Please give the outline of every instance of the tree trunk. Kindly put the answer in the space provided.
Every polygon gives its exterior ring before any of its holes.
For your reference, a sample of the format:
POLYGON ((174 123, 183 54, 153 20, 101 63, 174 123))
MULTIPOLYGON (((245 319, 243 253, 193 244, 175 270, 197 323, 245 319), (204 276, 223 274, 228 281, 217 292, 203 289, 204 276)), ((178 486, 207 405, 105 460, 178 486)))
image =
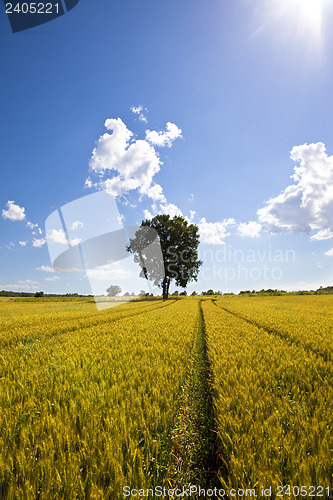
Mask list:
POLYGON ((170 283, 170 279, 167 277, 165 277, 162 284, 163 296, 163 300, 168 300, 169 287, 170 283))

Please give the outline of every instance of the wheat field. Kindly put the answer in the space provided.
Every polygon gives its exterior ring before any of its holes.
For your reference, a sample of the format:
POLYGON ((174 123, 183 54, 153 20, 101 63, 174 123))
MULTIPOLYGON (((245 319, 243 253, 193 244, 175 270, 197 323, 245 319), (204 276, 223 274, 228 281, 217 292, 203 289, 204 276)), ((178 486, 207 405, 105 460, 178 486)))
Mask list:
MULTIPOLYGON (((181 411, 185 417, 184 394, 192 386, 186 382, 196 374, 198 334, 202 334, 207 350, 207 367, 212 375, 209 383, 212 397, 216 466, 214 473, 219 485, 229 492, 233 488, 258 488, 283 485, 331 487, 333 474, 332 332, 333 322, 332 296, 285 296, 281 297, 199 297, 174 300, 134 301, 98 313, 90 300, 0 299, 0 499, 121 499, 124 485, 140 489, 173 484, 170 475, 170 464, 179 462, 173 439, 181 411)), ((184 441, 190 446, 195 427, 184 441)))

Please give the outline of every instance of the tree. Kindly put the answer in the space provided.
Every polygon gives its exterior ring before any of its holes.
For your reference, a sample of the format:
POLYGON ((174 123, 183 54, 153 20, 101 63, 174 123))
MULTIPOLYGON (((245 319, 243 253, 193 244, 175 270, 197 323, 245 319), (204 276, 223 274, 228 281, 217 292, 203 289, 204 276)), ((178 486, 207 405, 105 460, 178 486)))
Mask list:
POLYGON ((40 292, 36 292, 34 296, 37 298, 44 297, 44 292, 42 291, 38 291, 40 292))
POLYGON ((114 297, 118 295, 122 292, 122 289, 117 285, 111 285, 106 291, 109 297, 114 297))
POLYGON ((134 254, 134 260, 141 265, 141 271, 140 276, 149 279, 162 288, 163 296, 163 300, 167 300, 171 281, 174 280, 177 286, 185 288, 188 283, 192 281, 196 281, 199 273, 199 269, 202 264, 198 257, 199 233, 199 228, 193 224, 189 224, 187 220, 181 216, 176 216, 172 219, 168 214, 154 216, 151 220, 146 220, 142 222, 141 227, 155 229, 151 232, 158 235, 163 256, 164 272, 164 278, 161 280, 161 274, 151 265, 148 271, 144 264, 144 247, 143 240, 145 240, 145 246, 147 246, 147 237, 143 237, 144 231, 137 230, 134 238, 130 239, 130 243, 128 247, 128 251, 134 254))

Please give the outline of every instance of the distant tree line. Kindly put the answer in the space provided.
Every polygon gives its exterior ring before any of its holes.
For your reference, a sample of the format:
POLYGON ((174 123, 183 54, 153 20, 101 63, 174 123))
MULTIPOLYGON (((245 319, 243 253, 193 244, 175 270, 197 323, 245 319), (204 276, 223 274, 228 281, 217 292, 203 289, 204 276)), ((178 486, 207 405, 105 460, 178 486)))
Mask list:
MULTIPOLYGON (((301 290, 292 292, 288 292, 284 290, 272 289, 262 289, 258 291, 254 290, 243 290, 238 293, 238 295, 245 295, 249 296, 260 295, 271 295, 275 296, 282 295, 290 295, 333 294, 333 286, 328 286, 326 287, 321 287, 316 290, 301 290)), ((75 293, 57 294, 47 294, 42 291, 32 292, 19 292, 2 290, 0 293, 0 297, 34 297, 38 298, 47 297, 51 298, 54 297, 93 297, 93 295, 87 295, 75 293)), ((215 295, 236 295, 232 292, 227 292, 223 293, 220 291, 215 291, 210 289, 206 291, 202 291, 200 295, 206 296, 215 295)), ((170 295, 175 297, 180 296, 186 296, 188 295, 186 291, 178 292, 177 290, 170 295)), ((141 290, 139 296, 153 297, 154 295, 141 290)), ((137 296, 134 292, 131 293, 127 292, 123 296, 137 296)), ((199 295, 196 291, 192 291, 191 296, 195 296, 199 295)))
POLYGON ((7 297, 61 297, 93 297, 93 295, 84 295, 76 293, 56 294, 47 294, 42 291, 32 292, 21 292, 7 291, 3 290, 1 291, 0 292, 0 296, 7 297))

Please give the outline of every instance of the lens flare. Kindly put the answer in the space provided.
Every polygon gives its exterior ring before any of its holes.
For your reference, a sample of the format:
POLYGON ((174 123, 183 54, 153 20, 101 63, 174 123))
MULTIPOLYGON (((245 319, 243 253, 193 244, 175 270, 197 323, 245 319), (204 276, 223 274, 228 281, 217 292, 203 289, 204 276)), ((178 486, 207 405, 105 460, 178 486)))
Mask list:
POLYGON ((262 22, 257 31, 258 33, 263 29, 271 29, 275 27, 274 31, 279 33, 279 39, 291 48, 295 46, 301 47, 307 52, 309 50, 318 53, 323 45, 324 23, 326 14, 328 13, 328 7, 332 6, 332 0, 264 0, 257 5, 261 7, 261 11, 258 17, 262 22))

